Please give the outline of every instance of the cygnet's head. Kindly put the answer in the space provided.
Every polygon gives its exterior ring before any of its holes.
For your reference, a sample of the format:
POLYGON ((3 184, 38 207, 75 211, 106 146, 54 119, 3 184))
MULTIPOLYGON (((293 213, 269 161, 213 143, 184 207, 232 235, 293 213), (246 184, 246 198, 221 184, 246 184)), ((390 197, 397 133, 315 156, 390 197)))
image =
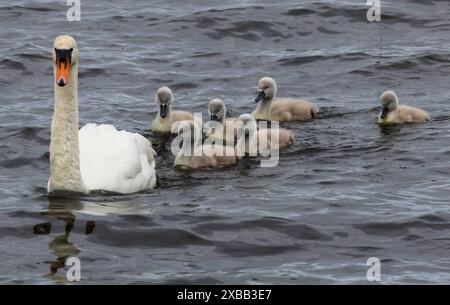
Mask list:
POLYGON ((277 91, 277 87, 276 83, 274 79, 269 77, 264 77, 260 79, 258 86, 259 93, 255 100, 256 104, 257 103, 263 99, 273 99, 275 96, 277 91))
POLYGON ((74 64, 77 63, 78 57, 78 49, 77 44, 74 38, 70 36, 66 35, 60 35, 54 40, 52 52, 54 67, 55 81, 58 86, 63 87, 70 82, 71 74, 71 69, 74 64))
POLYGON ((243 114, 239 116, 239 130, 242 135, 242 131, 244 131, 246 135, 247 134, 251 131, 256 131, 257 129, 257 124, 255 118, 250 114, 243 114))
POLYGON ((208 113, 211 121, 216 121, 223 122, 223 121, 226 116, 226 109, 225 105, 222 100, 218 99, 214 99, 209 102, 208 107, 208 113))
POLYGON ((380 119, 385 119, 389 112, 390 112, 394 110, 398 107, 399 103, 398 97, 395 92, 391 91, 387 91, 382 94, 380 98, 380 102, 382 107, 382 110, 380 114, 380 119))
POLYGON ((155 101, 157 105, 159 110, 159 114, 161 118, 165 118, 167 116, 168 110, 170 107, 173 101, 173 95, 171 89, 167 87, 162 87, 157 90, 155 97, 155 101))

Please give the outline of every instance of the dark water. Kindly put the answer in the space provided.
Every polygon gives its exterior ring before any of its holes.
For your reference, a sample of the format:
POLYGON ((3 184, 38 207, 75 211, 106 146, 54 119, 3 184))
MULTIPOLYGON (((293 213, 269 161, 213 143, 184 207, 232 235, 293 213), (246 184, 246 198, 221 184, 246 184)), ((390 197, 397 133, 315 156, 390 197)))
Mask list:
POLYGON ((339 1, 265 1, 258 0, 204 1, 82 1, 82 22, 67 22, 65 1, 0 1, 0 283, 65 283, 65 257, 76 256, 81 259, 83 283, 178 283, 201 284, 230 283, 366 283, 367 257, 379 257, 382 262, 382 283, 450 283, 450 177, 450 89, 450 3, 446 1, 382 1, 382 22, 374 24, 367 22, 365 0, 339 1), (51 115, 53 111, 53 81, 50 51, 53 39, 60 33, 70 33, 77 39, 80 52, 80 122, 112 123, 120 128, 139 132, 151 138, 159 154, 157 166, 159 185, 152 191, 126 196, 92 196, 76 199, 48 198, 45 189, 49 173, 48 154, 51 115), (280 95, 304 97, 317 103, 323 109, 318 119, 312 122, 282 124, 295 132, 296 144, 282 152, 279 167, 259 168, 259 160, 244 160, 236 168, 205 172, 179 172, 172 168, 173 159, 162 139, 151 135, 150 124, 156 112, 152 96, 159 86, 168 85, 174 89, 176 107, 206 113, 206 104, 213 97, 223 98, 233 115, 251 111, 258 78, 269 74, 278 81, 280 95), (386 89, 395 89, 404 103, 425 108, 433 118, 430 124, 383 128, 375 124, 378 111, 378 96, 386 89))

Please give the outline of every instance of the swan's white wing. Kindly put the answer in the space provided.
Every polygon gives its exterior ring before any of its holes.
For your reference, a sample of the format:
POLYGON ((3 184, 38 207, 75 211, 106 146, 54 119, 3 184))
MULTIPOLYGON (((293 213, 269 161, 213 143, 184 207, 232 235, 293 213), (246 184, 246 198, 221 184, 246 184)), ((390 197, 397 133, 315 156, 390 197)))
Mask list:
POLYGON ((154 187, 156 183, 154 151, 149 140, 138 134, 124 131, 117 131, 113 125, 104 125, 88 124, 79 130, 80 156, 80 165, 82 178, 85 185, 89 190, 103 190, 121 193, 131 193, 154 187))

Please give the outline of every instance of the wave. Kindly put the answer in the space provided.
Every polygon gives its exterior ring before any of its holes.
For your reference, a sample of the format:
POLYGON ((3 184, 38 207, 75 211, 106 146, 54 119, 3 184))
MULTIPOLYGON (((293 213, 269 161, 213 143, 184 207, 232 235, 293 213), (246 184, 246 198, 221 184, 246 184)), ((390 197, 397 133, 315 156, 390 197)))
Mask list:
MULTIPOLYGON (((419 217, 413 220, 392 222, 375 222, 353 225, 356 229, 360 230, 369 235, 373 235, 394 237, 398 236, 403 237, 409 235, 411 230, 417 231, 421 229, 428 229, 445 232, 445 231, 450 229, 450 221, 440 216, 430 214, 419 217)), ((417 239, 421 237, 418 235, 417 239)))
POLYGON ((276 61, 282 66, 291 66, 307 64, 327 60, 351 61, 373 58, 374 56, 367 53, 361 52, 352 52, 348 53, 339 54, 323 55, 308 55, 293 57, 283 58, 276 61))
POLYGON ((258 41, 264 38, 271 38, 275 37, 282 38, 287 38, 291 36, 286 35, 279 31, 273 29, 274 25, 273 23, 265 21, 252 20, 250 21, 243 21, 235 22, 231 23, 231 26, 225 28, 213 29, 205 33, 206 36, 212 39, 218 40, 223 39, 228 37, 242 39, 250 41, 258 41))
POLYGON ((22 72, 22 74, 26 74, 29 72, 25 65, 18 61, 16 61, 9 59, 5 59, 0 61, 0 67, 4 69, 8 69, 15 70, 22 72))
POLYGON ((370 76, 376 75, 378 71, 382 70, 393 71, 398 72, 404 70, 418 70, 424 67, 428 68, 433 65, 440 65, 450 63, 450 54, 446 53, 427 53, 411 56, 407 56, 399 58, 385 58, 385 62, 378 61, 374 64, 367 65, 366 67, 355 70, 349 72, 353 74, 358 74, 370 76))

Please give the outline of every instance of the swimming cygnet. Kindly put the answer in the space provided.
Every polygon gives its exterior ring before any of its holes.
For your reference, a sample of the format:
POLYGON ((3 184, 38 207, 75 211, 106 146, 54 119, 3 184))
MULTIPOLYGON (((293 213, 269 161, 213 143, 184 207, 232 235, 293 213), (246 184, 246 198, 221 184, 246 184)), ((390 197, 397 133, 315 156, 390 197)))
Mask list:
POLYGON ((217 144, 212 145, 208 144, 201 145, 201 133, 198 126, 192 121, 181 121, 178 127, 178 133, 182 138, 182 147, 175 160, 174 167, 195 169, 200 168, 214 168, 231 165, 236 163, 234 148, 217 144))
POLYGON ((152 131, 159 133, 169 133, 171 132, 176 133, 178 129, 178 125, 180 121, 189 120, 194 120, 194 116, 192 113, 185 111, 172 111, 171 107, 173 103, 173 95, 171 89, 167 87, 162 87, 157 90, 155 97, 155 101, 157 105, 158 109, 158 113, 152 124, 152 131))
POLYGON ((318 107, 312 103, 308 101, 290 98, 280 98, 275 100, 277 90, 277 86, 275 80, 269 77, 265 77, 260 79, 258 87, 259 93, 255 100, 258 104, 257 108, 253 111, 252 115, 258 120, 287 121, 304 121, 312 119, 316 116, 319 111, 318 107))
POLYGON ((250 114, 242 114, 239 118, 240 124, 236 149, 238 156, 255 154, 263 150, 270 150, 283 148, 293 144, 294 138, 293 133, 289 130, 281 128, 263 128, 258 130, 255 118, 250 114))
POLYGON ((208 107, 208 111, 210 122, 205 126, 207 131, 206 137, 211 140, 214 139, 215 143, 234 146, 237 132, 238 124, 238 118, 230 118, 226 117, 227 111, 226 107, 222 100, 218 99, 214 99, 209 102, 208 107))
POLYGON ((391 91, 387 91, 382 94, 380 98, 380 102, 382 106, 382 110, 378 118, 378 124, 403 123, 426 122, 430 120, 429 114, 423 110, 417 108, 399 104, 399 100, 395 92, 391 91))

